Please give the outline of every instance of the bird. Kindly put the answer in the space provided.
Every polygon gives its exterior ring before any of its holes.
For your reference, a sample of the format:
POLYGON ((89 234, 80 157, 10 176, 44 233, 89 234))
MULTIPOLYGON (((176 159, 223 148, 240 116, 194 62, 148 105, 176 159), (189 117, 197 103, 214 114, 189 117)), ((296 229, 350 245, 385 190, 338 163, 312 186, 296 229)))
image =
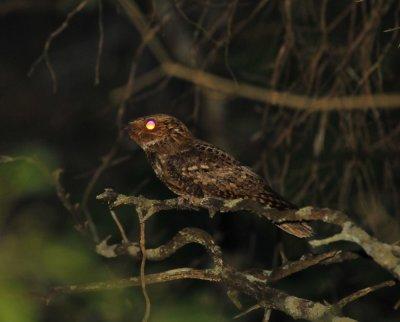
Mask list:
MULTIPOLYGON (((125 129, 130 139, 137 143, 144 152, 156 175, 171 191, 180 197, 190 201, 200 198, 216 198, 224 200, 247 199, 255 201, 268 208, 283 210, 298 209, 298 207, 286 200, 273 190, 264 179, 250 168, 242 164, 228 153, 207 142, 200 140, 193 135, 185 124, 175 117, 165 114, 156 114, 142 117, 129 122, 125 129)), ((277 224, 278 227, 290 234, 302 238, 311 237, 313 233, 312 229, 306 222, 286 222, 277 224)))

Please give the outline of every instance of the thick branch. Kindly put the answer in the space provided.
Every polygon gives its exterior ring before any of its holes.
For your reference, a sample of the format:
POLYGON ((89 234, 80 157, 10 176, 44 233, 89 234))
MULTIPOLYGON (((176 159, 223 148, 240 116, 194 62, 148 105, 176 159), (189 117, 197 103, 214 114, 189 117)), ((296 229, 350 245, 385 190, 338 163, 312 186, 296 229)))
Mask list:
MULTIPOLYGON (((296 297, 268 286, 265 279, 261 279, 254 275, 248 272, 243 273, 237 271, 223 262, 221 253, 219 248, 214 242, 210 235, 201 230, 193 228, 187 228, 180 231, 172 240, 161 246, 155 249, 146 249, 146 257, 150 260, 162 260, 172 255, 181 247, 190 243, 194 243, 202 245, 208 252, 214 263, 214 268, 211 269, 199 270, 187 268, 180 268, 156 274, 152 274, 144 276, 145 284, 151 284, 184 279, 197 279, 220 283, 228 289, 246 294, 256 300, 262 307, 271 308, 282 311, 294 318, 300 318, 307 319, 311 321, 353 321, 355 320, 340 317, 336 311, 336 306, 323 304, 296 297)), ((50 299, 60 293, 78 293, 127 287, 141 285, 141 278, 136 277, 116 281, 96 283, 92 283, 84 285, 72 285, 53 288, 50 294, 50 299)), ((275 274, 274 271, 270 274, 274 280, 278 280, 280 274, 281 278, 301 269, 299 267, 305 268, 337 255, 332 252, 330 255, 319 256, 311 261, 309 265, 304 264, 307 259, 303 258, 297 270, 292 269, 297 264, 293 263, 285 267, 280 268, 280 273, 275 274), (286 269, 288 269, 287 275, 281 272, 286 269)))
MULTIPOLYGON (((346 297, 337 303, 332 305, 315 302, 290 295, 269 286, 268 284, 316 264, 328 264, 356 258, 355 254, 338 251, 333 251, 323 254, 305 256, 299 260, 285 265, 272 271, 250 272, 240 272, 223 262, 221 250, 215 243, 209 234, 197 228, 185 228, 179 232, 169 242, 155 249, 146 249, 145 257, 149 260, 162 260, 173 255, 180 248, 190 243, 200 244, 206 249, 213 261, 213 268, 201 270, 186 268, 180 268, 160 273, 109 282, 94 283, 83 285, 73 285, 53 288, 49 298, 61 293, 77 293, 142 285, 143 281, 147 284, 151 284, 184 279, 196 279, 216 282, 225 286, 228 290, 245 294, 257 300, 257 306, 266 310, 273 309, 281 311, 296 319, 306 319, 312 321, 356 321, 349 318, 340 316, 339 311, 343 306, 358 298, 381 288, 395 285, 393 281, 386 282, 354 293, 346 297)), ((249 204, 242 201, 223 202, 219 200, 204 200, 195 205, 184 204, 180 201, 174 199, 165 201, 151 200, 141 197, 131 197, 117 194, 111 190, 107 190, 97 198, 107 201, 110 207, 117 207, 123 205, 134 205, 143 218, 149 218, 158 211, 169 209, 196 209, 200 206, 212 211, 217 211, 216 205, 219 205, 219 210, 224 211, 230 209, 234 211, 241 210, 237 207, 245 205, 244 209, 248 210, 249 204)), ((283 214, 292 220, 303 220, 313 216, 323 221, 327 215, 327 209, 320 213, 309 211, 303 212, 283 214)), ((107 256, 116 252, 119 246, 113 245, 107 245, 107 239, 98 245, 98 253, 107 256)), ((141 257, 140 249, 138 245, 125 240, 122 248, 132 256, 141 257)), ((340 213, 332 212, 337 215, 333 221, 346 224, 346 216, 340 213)), ((256 211, 261 214, 261 208, 256 211)), ((324 220, 330 222, 332 218, 324 220)), ((264 208, 264 212, 269 210, 264 208)), ((276 217, 274 213, 272 217, 276 217)))
MULTIPOLYGON (((251 272, 239 272, 223 262, 221 251, 210 236, 204 231, 194 228, 184 228, 170 241, 156 249, 146 249, 145 257, 149 260, 162 260, 172 255, 180 248, 190 243, 196 243, 205 247, 213 261, 214 268, 206 274, 213 273, 212 278, 204 278, 204 270, 197 278, 215 281, 224 285, 228 290, 243 293, 256 299, 260 307, 279 310, 295 318, 301 318, 313 321, 355 321, 347 318, 341 318, 337 311, 341 306, 322 304, 293 296, 271 287, 267 283, 276 281, 311 266, 326 262, 331 263, 354 258, 356 255, 335 251, 314 256, 306 256, 298 261, 290 263, 273 271, 251 272)), ((227 202, 222 200, 208 199, 199 200, 196 204, 187 203, 179 199, 172 199, 163 201, 147 199, 143 197, 127 196, 118 194, 108 188, 104 193, 98 196, 99 200, 107 201, 111 209, 123 205, 133 205, 141 216, 142 220, 146 220, 159 211, 171 209, 197 209, 201 207, 209 210, 212 214, 218 211, 231 211, 248 210, 278 222, 317 219, 336 222, 342 224, 347 222, 347 217, 339 212, 332 212, 331 216, 327 217, 327 210, 315 211, 309 208, 295 212, 282 213, 263 208, 261 205, 245 200, 235 200, 227 202)), ((119 248, 115 245, 107 245, 107 239, 98 246, 98 252, 107 255, 114 253, 119 248)), ((127 253, 136 257, 140 257, 140 250, 136 243, 125 243, 127 253)), ((166 281, 170 280, 170 272, 168 272, 160 277, 166 281)), ((151 283, 154 279, 146 277, 151 283)), ((181 278, 193 278, 186 275, 181 278)))
POLYGON ((198 69, 193 69, 180 64, 167 62, 162 65, 163 69, 167 75, 179 78, 210 89, 229 95, 236 97, 241 97, 274 105, 286 107, 298 110, 304 110, 311 112, 338 110, 363 110, 371 108, 394 109, 400 107, 400 94, 382 94, 335 97, 308 97, 306 96, 266 89, 248 84, 239 84, 234 81, 208 73, 198 69))
POLYGON ((219 211, 223 212, 234 211, 249 211, 266 218, 276 223, 298 221, 308 221, 317 220, 340 226, 342 229, 341 233, 323 240, 313 240, 309 242, 314 246, 322 245, 336 241, 349 241, 357 244, 378 264, 393 274, 396 278, 400 280, 400 247, 395 245, 390 245, 379 241, 370 235, 351 221, 346 214, 338 211, 325 208, 321 209, 312 207, 305 207, 298 210, 292 210, 280 211, 268 208, 254 201, 240 199, 228 201, 205 198, 200 200, 195 204, 185 203, 181 200, 175 199, 171 199, 163 201, 147 199, 143 197, 129 196, 118 194, 109 188, 96 199, 107 201, 111 207, 118 207, 124 205, 133 205, 140 208, 147 208, 148 218, 158 211, 172 209, 192 209, 196 210, 200 207, 209 210, 211 214, 219 211))

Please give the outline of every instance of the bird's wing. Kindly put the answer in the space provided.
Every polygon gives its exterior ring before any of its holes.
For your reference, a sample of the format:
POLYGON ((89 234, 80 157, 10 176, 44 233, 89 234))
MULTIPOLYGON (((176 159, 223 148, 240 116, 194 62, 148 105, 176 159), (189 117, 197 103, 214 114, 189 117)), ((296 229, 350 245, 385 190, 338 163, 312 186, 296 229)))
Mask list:
POLYGON ((201 191, 203 196, 208 197, 216 197, 226 199, 248 198, 253 199, 276 208, 286 209, 294 207, 284 200, 268 186, 266 182, 249 168, 242 165, 230 155, 212 145, 197 139, 194 144, 187 150, 181 152, 170 158, 168 164, 169 172, 175 175, 175 181, 179 184, 181 192, 189 188, 193 191, 201 191))

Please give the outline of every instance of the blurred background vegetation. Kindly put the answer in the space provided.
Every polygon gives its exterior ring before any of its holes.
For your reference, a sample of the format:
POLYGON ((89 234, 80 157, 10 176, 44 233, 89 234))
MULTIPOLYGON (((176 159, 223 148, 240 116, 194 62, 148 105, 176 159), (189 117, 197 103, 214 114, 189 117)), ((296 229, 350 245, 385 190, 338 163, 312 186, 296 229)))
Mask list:
MULTIPOLYGON (((158 56, 144 44, 128 6, 136 3, 145 20, 155 30, 155 39, 173 61, 243 83, 309 96, 335 96, 400 92, 400 3, 392 0, 351 1, 347 0, 260 0, 158 0, 128 1, 2 0, 0 6, 0 154, 12 156, 0 158, 0 322, 43 321, 141 321, 144 306, 140 288, 57 296, 47 306, 43 298, 52 286, 108 280, 139 275, 138 263, 127 257, 105 259, 96 254, 90 234, 77 230, 76 220, 82 220, 85 211, 92 216, 101 239, 111 234, 113 242, 120 242, 119 234, 105 206, 97 203, 94 197, 108 186, 126 194, 141 194, 154 198, 167 198, 173 196, 156 178, 140 150, 118 134, 120 126, 130 119, 152 113, 169 113, 185 121, 196 134, 228 151, 266 177, 273 187, 287 198, 300 205, 313 205, 347 211, 353 219, 381 240, 392 243, 400 239, 399 161, 400 133, 399 110, 362 109, 351 111, 310 112, 224 95, 160 73, 158 56), (47 39, 72 12, 68 25, 52 41, 48 55, 57 80, 56 89, 43 59, 28 78, 27 73, 41 53, 47 39), (63 168, 61 182, 73 204, 79 204, 73 217, 57 197, 52 171, 63 168)), ((221 246, 227 261, 238 268, 270 268, 281 263, 281 249, 289 259, 298 259, 307 249, 303 241, 281 234, 269 223, 248 214, 225 214, 210 220, 206 213, 171 213, 151 219, 147 229, 147 247, 155 247, 170 239, 181 227, 196 226, 209 231, 221 246)), ((221 288, 198 281, 183 281, 148 287, 152 303, 152 321, 228 321, 238 313, 221 288)), ((279 283, 279 287, 293 294, 315 300, 333 302, 355 290, 390 278, 389 274, 365 257, 346 263, 312 268, 279 283)), ((392 308, 400 296, 399 287, 378 291, 346 307, 346 314, 362 321, 399 321, 400 313, 392 308)), ((147 263, 147 273, 181 266, 204 267, 210 264, 207 255, 197 246, 188 246, 162 263, 147 263)), ((118 212, 131 240, 137 240, 138 223, 130 208, 118 212)), ((262 312, 256 312, 240 319, 244 321, 260 321, 262 312)), ((271 321, 291 321, 286 316, 273 311, 271 321)), ((328 232, 322 225, 319 231, 328 232)))

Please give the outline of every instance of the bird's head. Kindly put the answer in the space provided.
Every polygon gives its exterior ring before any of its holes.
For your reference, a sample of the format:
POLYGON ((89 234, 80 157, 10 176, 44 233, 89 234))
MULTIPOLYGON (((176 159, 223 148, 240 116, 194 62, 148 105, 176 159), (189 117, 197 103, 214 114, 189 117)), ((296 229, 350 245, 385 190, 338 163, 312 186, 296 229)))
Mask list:
POLYGON ((181 148, 186 144, 188 144, 193 138, 192 134, 184 124, 176 118, 165 114, 157 114, 138 118, 130 122, 126 128, 126 130, 130 138, 138 144, 142 149, 146 151, 166 153, 171 153, 181 148))

